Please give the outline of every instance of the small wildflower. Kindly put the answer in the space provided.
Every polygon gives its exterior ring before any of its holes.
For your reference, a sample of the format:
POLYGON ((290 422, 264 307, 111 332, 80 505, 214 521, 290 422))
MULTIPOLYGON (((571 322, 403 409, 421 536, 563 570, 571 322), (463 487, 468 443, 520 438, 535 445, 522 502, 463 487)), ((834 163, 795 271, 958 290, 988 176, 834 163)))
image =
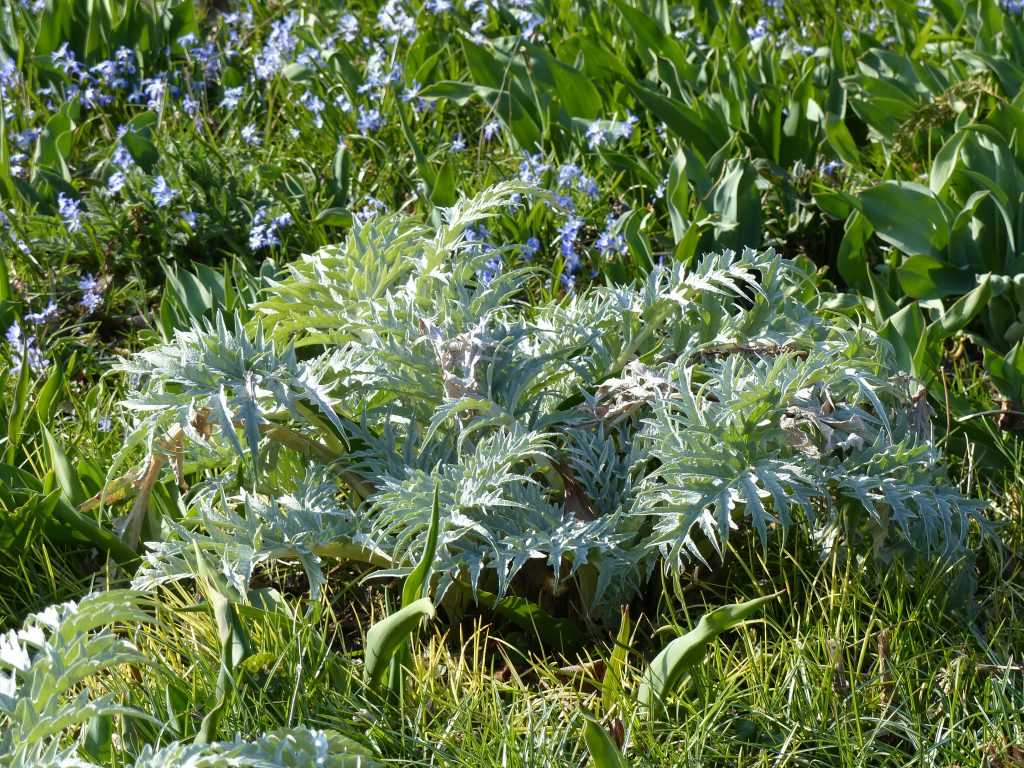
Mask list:
POLYGON ((49 319, 57 315, 58 311, 58 307, 55 301, 51 300, 44 309, 39 312, 25 314, 25 319, 34 324, 41 324, 45 322, 49 319))
POLYGON ((239 86, 237 87, 225 89, 222 99, 221 98, 220 106, 230 110, 235 108, 239 103, 244 92, 244 86, 239 86))
POLYGON ((243 141, 245 143, 252 146, 260 146, 262 143, 262 139, 255 124, 250 123, 243 127, 240 134, 243 141))
POLYGON ((156 176, 150 191, 155 203, 158 208, 167 207, 177 194, 176 190, 172 189, 167 183, 163 176, 156 176))
POLYGON ((127 181, 127 177, 125 173, 121 171, 117 171, 108 178, 107 187, 107 191, 112 195, 120 193, 127 181))
POLYGON ((541 245, 539 239, 531 235, 520 248, 521 254, 524 260, 531 262, 539 250, 541 245))
POLYGON ((615 221, 614 217, 609 215, 606 220, 604 229, 600 234, 595 244, 598 250, 603 257, 608 258, 618 255, 624 255, 626 252, 626 244, 624 236, 614 232, 614 225, 615 221))
POLYGON ((372 133, 380 129, 383 125, 383 121, 380 111, 375 108, 368 109, 361 105, 358 110, 357 129, 364 134, 372 133))
POLYGON ((501 126, 498 120, 492 120, 484 125, 482 131, 483 137, 485 141, 490 141, 499 133, 501 126))
POLYGON ((58 194, 58 206, 59 214, 64 222, 65 226, 69 233, 73 233, 81 231, 82 227, 81 219, 82 213, 82 207, 80 202, 61 193, 58 194))

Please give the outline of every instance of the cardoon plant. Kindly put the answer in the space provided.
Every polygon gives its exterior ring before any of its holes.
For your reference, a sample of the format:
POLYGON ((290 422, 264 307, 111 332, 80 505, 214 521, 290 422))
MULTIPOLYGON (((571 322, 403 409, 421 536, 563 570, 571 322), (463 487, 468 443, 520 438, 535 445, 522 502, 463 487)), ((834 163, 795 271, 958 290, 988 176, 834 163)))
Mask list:
POLYGON ((298 561, 315 595, 323 584, 323 558, 357 559, 400 574, 423 549, 435 483, 441 488, 442 530, 434 572, 438 600, 454 588, 506 594, 545 571, 541 592, 576 595, 576 609, 597 616, 631 597, 657 569, 682 570, 720 557, 737 529, 751 529, 765 546, 774 533, 801 526, 824 548, 852 547, 885 563, 896 557, 954 557, 963 551, 973 523, 984 525, 979 506, 949 485, 931 435, 927 405, 913 381, 898 372, 887 344, 866 325, 825 309, 812 273, 770 251, 708 254, 695 264, 658 266, 641 285, 603 286, 538 306, 524 301, 533 267, 515 268, 518 245, 479 247, 480 225, 527 189, 510 183, 455 205, 434 228, 407 215, 383 214, 356 225, 345 241, 300 259, 269 292, 250 324, 227 318, 178 334, 172 343, 142 351, 122 366, 140 385, 126 405, 139 415, 121 459, 144 447, 150 452, 142 491, 165 471, 187 486, 188 519, 164 521, 164 538, 152 543, 135 585, 145 589, 193 575, 197 551, 212 554, 239 587, 269 561, 298 561))

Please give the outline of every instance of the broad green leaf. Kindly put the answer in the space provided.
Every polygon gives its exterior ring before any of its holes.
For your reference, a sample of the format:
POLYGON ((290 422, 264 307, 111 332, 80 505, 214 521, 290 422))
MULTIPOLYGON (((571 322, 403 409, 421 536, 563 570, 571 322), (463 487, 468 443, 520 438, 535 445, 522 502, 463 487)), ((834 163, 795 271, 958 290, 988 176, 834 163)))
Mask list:
POLYGON ((929 186, 932 192, 937 195, 942 195, 946 188, 958 164, 961 150, 967 135, 966 131, 958 131, 946 141, 933 160, 929 178, 929 186))
POLYGON ((708 645, 721 633, 732 628, 756 615, 764 604, 776 598, 777 593, 738 604, 720 607, 705 614, 694 629, 670 643, 660 652, 643 673, 638 694, 638 700, 642 708, 649 713, 660 712, 671 694, 704 657, 708 645))
POLYGON ((366 636, 363 678, 370 688, 378 690, 389 668, 390 659, 418 628, 424 618, 431 619, 435 616, 435 608, 430 598, 424 597, 393 613, 372 626, 366 636))
POLYGON ((430 573, 434 562, 440 531, 440 482, 435 480, 432 508, 426 544, 420 559, 408 576, 403 585, 402 598, 402 606, 407 607, 412 604, 418 599, 425 596, 429 588, 430 573))
POLYGON ((682 149, 678 149, 670 166, 666 188, 666 197, 673 234, 674 242, 679 243, 684 237, 688 228, 689 188, 689 183, 686 173, 686 156, 682 149))
POLYGON ((597 719, 588 713, 584 712, 584 739, 591 757, 593 768, 628 768, 629 764, 608 732, 597 719))
POLYGON ((622 680, 629 654, 632 629, 628 606, 623 608, 620 621, 620 625, 602 682, 602 704, 604 713, 610 712, 617 702, 624 694, 622 680))
POLYGON ((940 258, 950 238, 949 224, 941 204, 929 189, 916 183, 889 181, 862 193, 860 197, 863 212, 881 238, 908 255, 922 254, 940 258))
POLYGON ((60 444, 44 424, 42 430, 47 447, 51 465, 54 471, 64 499, 71 505, 77 505, 84 500, 84 495, 79 478, 60 444))
POLYGON ((954 295, 960 295, 970 290, 976 283, 973 272, 953 267, 938 259, 923 255, 916 255, 908 257, 897 270, 900 285, 907 295, 919 299, 934 299, 954 295))

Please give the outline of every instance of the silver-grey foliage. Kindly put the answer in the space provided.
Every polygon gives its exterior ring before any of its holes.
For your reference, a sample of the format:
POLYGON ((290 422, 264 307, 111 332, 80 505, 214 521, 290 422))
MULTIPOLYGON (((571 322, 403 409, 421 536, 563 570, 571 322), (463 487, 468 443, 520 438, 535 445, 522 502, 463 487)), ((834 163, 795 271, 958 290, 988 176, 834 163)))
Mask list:
POLYGON ((217 557, 242 582, 265 560, 298 560, 318 588, 320 557, 357 557, 398 571, 411 565, 427 531, 435 475, 440 484, 443 529, 436 566, 441 593, 454 581, 503 593, 530 560, 546 562, 555 583, 585 571, 590 604, 614 605, 660 565, 678 569, 721 552, 735 528, 749 525, 764 542, 772 531, 803 525, 826 547, 863 538, 884 558, 906 549, 931 557, 960 551, 982 508, 949 486, 929 431, 927 408, 914 383, 896 372, 888 346, 867 326, 822 308, 812 273, 770 251, 710 254, 693 267, 656 267, 642 285, 597 287, 548 305, 528 306, 521 291, 529 272, 507 271, 486 284, 476 274, 494 253, 481 253, 466 236, 466 227, 496 212, 521 190, 509 184, 455 206, 436 229, 402 215, 380 216, 356 228, 344 242, 298 260, 259 306, 258 322, 193 329, 125 364, 141 383, 128 406, 139 411, 139 428, 125 453, 144 442, 158 452, 172 424, 179 428, 178 462, 206 467, 214 478, 193 492, 189 525, 170 525, 163 541, 153 543, 139 586, 189 575, 192 539, 217 557))

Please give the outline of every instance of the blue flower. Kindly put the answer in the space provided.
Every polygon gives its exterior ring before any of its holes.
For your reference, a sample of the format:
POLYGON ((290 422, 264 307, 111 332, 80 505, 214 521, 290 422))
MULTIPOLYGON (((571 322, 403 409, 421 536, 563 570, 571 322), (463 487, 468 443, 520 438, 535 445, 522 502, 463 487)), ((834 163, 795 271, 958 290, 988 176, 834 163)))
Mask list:
POLYGON ((244 143, 254 146, 261 146, 262 140, 255 125, 250 123, 243 127, 240 134, 244 143))
POLYGON ((576 215, 569 215, 558 230, 558 237, 565 271, 570 273, 575 272, 579 265, 579 256, 576 250, 576 241, 584 221, 576 215))
POLYGON ((571 187, 581 174, 580 168, 573 164, 567 164, 559 167, 558 172, 558 178, 557 182, 559 187, 571 187))
POLYGON ((829 161, 822 163, 820 167, 820 172, 826 176, 833 176, 843 167, 843 163, 836 160, 829 160, 829 161))
POLYGON ((277 232, 292 223, 291 214, 285 213, 267 221, 267 208, 263 205, 255 214, 249 236, 249 246, 254 251, 281 244, 277 232))
POLYGON ((66 228, 70 234, 81 231, 82 227, 81 218, 83 210, 79 201, 69 197, 59 192, 58 199, 58 204, 59 214, 63 220, 66 228))
POLYGON ((107 189, 110 194, 117 194, 122 190, 126 183, 127 177, 125 173, 121 171, 117 171, 108 178, 107 189))
POLYGON ((299 14, 293 11, 286 16, 274 22, 263 48, 253 61, 256 76, 260 79, 265 80, 271 79, 287 65, 294 54, 297 44, 297 40, 292 31, 300 19, 299 14))
POLYGON ((483 126, 482 133, 485 141, 490 141, 499 133, 501 126, 500 122, 496 120, 491 120, 483 126))
POLYGON ((345 13, 339 21, 338 27, 339 33, 346 42, 353 42, 359 33, 359 23, 356 17, 350 13, 345 13))
POLYGON ((325 108, 325 104, 316 94, 306 91, 300 99, 301 103, 313 114, 315 127, 319 128, 323 128, 323 120, 321 114, 325 108))
POLYGON ((769 23, 767 19, 761 16, 754 27, 748 27, 747 31, 748 39, 752 42, 769 36, 770 34, 769 23))
POLYGON ((532 261, 541 246, 539 239, 531 235, 520 247, 520 252, 525 261, 532 261))
POLYGON ((5 339, 14 351, 11 373, 15 375, 21 373, 22 359, 27 359, 30 370, 37 372, 44 370, 50 363, 43 356, 37 345, 37 340, 35 336, 23 337, 20 326, 15 323, 10 326, 6 332, 5 339))
POLYGON ((532 155, 528 153, 524 153, 524 158, 519 167, 519 176, 521 181, 526 184, 533 186, 539 186, 541 182, 543 174, 548 170, 549 166, 544 162, 543 155, 539 153, 532 155))
POLYGON ((380 111, 375 108, 368 109, 361 105, 358 110, 357 129, 364 135, 378 130, 383 126, 383 121, 380 111))
POLYGON ((111 158, 112 163, 123 170, 126 170, 130 168, 135 164, 131 154, 123 145, 119 144, 115 149, 111 158))
POLYGON ((230 110, 235 108, 239 103, 244 93, 244 86, 239 86, 237 87, 225 89, 223 96, 220 103, 220 106, 230 110))
POLYGON ((162 208, 167 206, 178 193, 169 186, 163 176, 156 176, 150 190, 152 196, 157 207, 162 208))
POLYGON ((626 242, 624 236, 614 232, 614 225, 615 221, 613 216, 609 215, 606 219, 604 230, 601 232, 595 244, 601 255, 606 258, 610 258, 616 255, 624 255, 626 252, 626 242))
POLYGON ((58 307, 55 301, 51 300, 45 308, 39 312, 26 314, 25 319, 34 324, 42 324, 47 320, 57 315, 58 311, 58 307))
POLYGON ((453 153, 459 153, 465 150, 466 146, 466 142, 460 133, 457 133, 452 140, 450 147, 453 153))

